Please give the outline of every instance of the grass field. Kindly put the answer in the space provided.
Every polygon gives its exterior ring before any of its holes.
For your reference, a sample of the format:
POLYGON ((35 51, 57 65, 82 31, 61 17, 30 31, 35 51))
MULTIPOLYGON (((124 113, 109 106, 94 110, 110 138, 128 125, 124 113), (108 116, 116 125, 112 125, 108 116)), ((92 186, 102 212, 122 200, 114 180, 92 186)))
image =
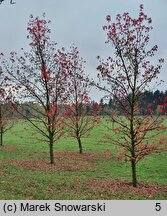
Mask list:
POLYGON ((39 199, 37 200, 58 199, 60 200, 65 199, 120 199, 167 199, 167 152, 159 156, 155 155, 149 156, 138 164, 137 171, 139 184, 138 188, 131 187, 131 168, 129 163, 124 161, 118 161, 114 155, 104 154, 105 149, 109 149, 114 152, 114 148, 109 141, 104 141, 103 136, 106 130, 102 125, 95 128, 92 132, 90 138, 83 139, 84 154, 82 156, 78 154, 78 145, 74 138, 63 138, 54 146, 55 152, 55 165, 49 165, 49 149, 47 143, 42 143, 33 138, 32 133, 33 129, 29 126, 26 130, 24 129, 25 123, 19 123, 16 124, 12 130, 5 134, 4 141, 4 146, 0 148, 0 199, 39 199))

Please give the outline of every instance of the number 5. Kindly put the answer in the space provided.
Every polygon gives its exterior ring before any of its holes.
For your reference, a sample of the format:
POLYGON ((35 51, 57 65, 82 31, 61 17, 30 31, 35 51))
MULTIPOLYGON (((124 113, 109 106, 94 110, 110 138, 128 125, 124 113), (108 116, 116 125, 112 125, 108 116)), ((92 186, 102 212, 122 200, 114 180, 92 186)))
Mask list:
POLYGON ((161 209, 161 203, 156 203, 155 209, 156 211, 160 211, 161 209))

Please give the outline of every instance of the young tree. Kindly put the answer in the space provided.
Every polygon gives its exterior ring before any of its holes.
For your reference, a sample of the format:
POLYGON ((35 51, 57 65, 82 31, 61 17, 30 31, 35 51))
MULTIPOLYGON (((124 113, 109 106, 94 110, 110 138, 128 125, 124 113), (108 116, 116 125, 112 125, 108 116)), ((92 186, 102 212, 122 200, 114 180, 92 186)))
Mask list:
POLYGON ((79 147, 79 152, 83 154, 83 150, 81 138, 85 136, 88 136, 90 132, 97 123, 98 122, 98 118, 96 116, 96 112, 98 108, 98 106, 94 107, 93 110, 88 111, 87 107, 91 105, 91 101, 88 94, 90 90, 89 79, 84 73, 84 61, 81 57, 80 59, 79 53, 76 47, 72 47, 70 52, 68 54, 68 63, 67 68, 70 76, 68 78, 68 83, 67 92, 66 99, 67 97, 67 102, 65 105, 65 110, 66 114, 68 117, 66 123, 68 127, 70 130, 70 135, 75 138, 77 139, 79 147))
POLYGON ((42 135, 44 141, 46 141, 49 145, 50 159, 50 163, 53 164, 54 162, 54 155, 53 146, 56 141, 61 137, 64 131, 63 117, 61 115, 61 105, 63 102, 63 95, 65 91, 66 81, 67 74, 65 70, 66 60, 66 54, 64 49, 60 50, 56 50, 56 43, 52 42, 49 36, 50 32, 48 25, 51 22, 45 20, 45 13, 41 19, 39 17, 35 18, 31 14, 28 26, 28 37, 31 41, 29 45, 31 50, 28 52, 23 52, 22 56, 18 57, 18 56, 15 52, 11 52, 10 63, 4 60, 2 62, 3 67, 7 74, 10 82, 14 82, 18 89, 19 87, 17 98, 16 96, 15 101, 16 105, 14 105, 16 111, 32 124, 37 131, 42 135), (25 114, 22 110, 20 104, 24 102, 28 107, 29 112, 33 112, 29 115, 25 114))
POLYGON ((147 48, 150 38, 149 33, 152 29, 151 25, 152 21, 143 11, 143 5, 140 5, 140 9, 138 18, 131 18, 129 14, 125 13, 122 15, 118 14, 116 17, 116 22, 111 22, 111 18, 108 14, 106 18, 107 24, 102 29, 107 32, 107 43, 112 45, 114 49, 115 58, 108 57, 106 61, 97 56, 101 64, 96 68, 99 72, 98 77, 105 82, 105 87, 100 84, 96 84, 97 87, 104 90, 111 95, 115 102, 115 109, 111 115, 111 121, 116 123, 114 128, 110 128, 113 132, 110 137, 112 141, 118 148, 120 152, 118 158, 120 159, 124 157, 131 162, 132 174, 132 182, 134 187, 137 187, 137 181, 136 166, 138 162, 146 156, 151 154, 154 152, 159 152, 163 150, 162 144, 166 144, 166 139, 158 135, 165 130, 163 124, 163 119, 156 116, 152 110, 152 104, 149 104, 147 108, 147 113, 143 116, 140 115, 139 110, 139 102, 141 101, 142 93, 148 88, 152 81, 156 80, 164 60, 159 58, 159 63, 155 66, 152 64, 151 57, 153 57, 158 48, 156 44, 151 50, 147 48), (119 115, 118 110, 124 115, 124 116, 119 115))
POLYGON ((6 79, 3 74, 2 70, 0 70, 0 146, 4 145, 3 144, 3 137, 4 135, 7 131, 8 130, 12 128, 13 124, 12 113, 14 112, 11 112, 10 100, 11 96, 11 85, 10 87, 7 83, 6 85, 6 79))
POLYGON ((6 102, 7 103, 0 103, 0 146, 3 146, 3 138, 5 133, 13 127, 14 121, 11 111, 11 109, 10 104, 6 102))

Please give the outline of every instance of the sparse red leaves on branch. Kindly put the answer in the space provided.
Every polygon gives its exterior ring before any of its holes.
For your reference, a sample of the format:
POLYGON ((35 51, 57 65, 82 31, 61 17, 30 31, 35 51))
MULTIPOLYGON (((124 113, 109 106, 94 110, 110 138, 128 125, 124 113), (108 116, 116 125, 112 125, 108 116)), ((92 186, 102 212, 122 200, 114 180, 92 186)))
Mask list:
MULTIPOLYGON (((142 116, 141 115, 139 107, 144 93, 147 89, 152 81, 157 80, 159 74, 164 60, 160 58, 155 66, 150 59, 154 56, 158 49, 157 44, 150 49, 147 48, 150 38, 150 32, 152 29, 152 19, 145 14, 143 9, 143 5, 140 5, 140 8, 138 18, 133 18, 127 13, 116 15, 116 22, 111 21, 109 14, 106 18, 107 24, 103 28, 107 35, 107 42, 113 46, 115 56, 114 58, 110 57, 105 61, 98 56, 100 64, 97 68, 98 72, 98 78, 104 81, 105 86, 96 84, 97 87, 104 90, 111 95, 113 106, 111 117, 111 121, 114 123, 114 127, 110 129, 116 134, 112 136, 111 142, 117 146, 120 152, 118 158, 120 159, 124 157, 131 162, 132 172, 132 178, 133 186, 137 187, 136 163, 145 156, 157 152, 161 152, 166 144, 166 139, 159 136, 166 129, 163 125, 163 118, 159 118, 153 110, 153 103, 148 104, 146 115, 142 116)), ((163 111, 163 108, 159 106, 159 110, 163 111)))

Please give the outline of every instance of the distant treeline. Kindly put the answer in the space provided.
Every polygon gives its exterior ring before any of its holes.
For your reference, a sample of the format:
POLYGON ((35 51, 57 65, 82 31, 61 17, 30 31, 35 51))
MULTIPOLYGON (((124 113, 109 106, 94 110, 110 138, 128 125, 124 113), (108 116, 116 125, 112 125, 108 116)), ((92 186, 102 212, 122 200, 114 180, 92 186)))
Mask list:
MULTIPOLYGON (((152 108, 151 109, 152 114, 166 114, 167 112, 167 91, 161 91, 157 90, 154 92, 148 91, 141 93, 142 95, 141 100, 139 106, 139 114, 141 115, 148 114, 148 109, 152 108)), ((124 115, 123 111, 118 107, 120 106, 115 106, 116 102, 113 98, 108 98, 108 100, 102 98, 99 103, 92 100, 89 104, 85 104, 84 108, 89 116, 90 115, 110 115, 112 111, 116 112, 121 115, 124 115)), ((19 113, 23 113, 27 118, 34 118, 41 115, 44 111, 43 109, 38 103, 26 102, 27 103, 23 103, 15 105, 21 112, 19 113)), ((8 118, 14 117, 15 119, 22 118, 24 117, 17 112, 13 112, 10 104, 1 104, 1 108, 2 106, 4 111, 5 109, 5 116, 8 118)), ((59 113, 63 112, 64 107, 60 105, 59 109, 59 113)))
MULTIPOLYGON (((148 113, 148 109, 151 108, 152 113, 157 114, 163 114, 167 113, 167 90, 165 91, 161 91, 157 90, 153 92, 151 91, 146 91, 140 94, 142 95, 139 106, 139 114, 143 115, 148 113)), ((106 101, 105 97, 100 100, 100 105, 102 108, 100 112, 101 115, 110 114, 113 109, 116 109, 115 103, 116 105, 116 100, 112 98, 110 98, 107 100, 106 101)), ((123 114, 123 112, 121 109, 117 111, 119 114, 123 114)), ((130 95, 129 96, 130 98, 130 95)), ((118 110, 118 107, 117 108, 118 110)))

